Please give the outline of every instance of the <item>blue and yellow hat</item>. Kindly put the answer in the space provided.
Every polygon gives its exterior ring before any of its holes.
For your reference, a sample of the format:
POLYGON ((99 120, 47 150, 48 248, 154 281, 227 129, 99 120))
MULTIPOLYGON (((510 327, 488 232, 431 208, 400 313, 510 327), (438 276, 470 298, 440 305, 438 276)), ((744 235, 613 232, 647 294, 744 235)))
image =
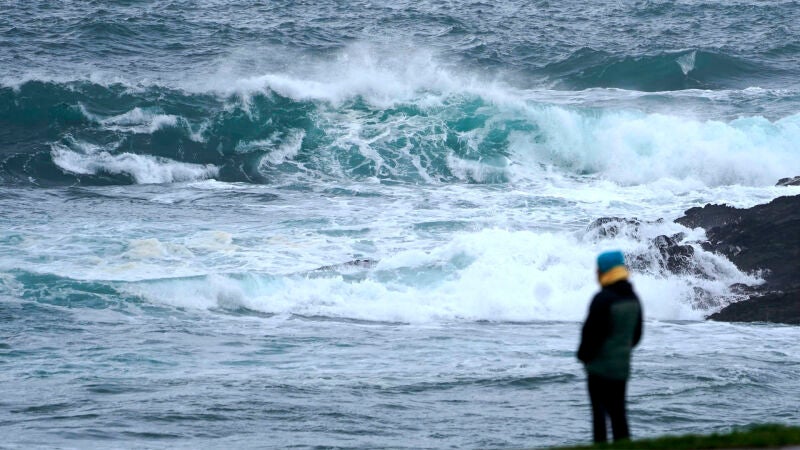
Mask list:
POLYGON ((615 250, 601 253, 597 258, 597 268, 600 273, 605 273, 614 268, 620 266, 625 266, 625 262, 623 253, 621 251, 615 250))

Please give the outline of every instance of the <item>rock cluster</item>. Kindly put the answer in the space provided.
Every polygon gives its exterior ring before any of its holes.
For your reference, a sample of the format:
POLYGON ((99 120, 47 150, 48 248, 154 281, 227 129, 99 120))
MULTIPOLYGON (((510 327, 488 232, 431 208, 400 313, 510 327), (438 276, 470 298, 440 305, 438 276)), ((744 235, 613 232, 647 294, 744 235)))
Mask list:
POLYGON ((693 258, 695 250, 691 245, 679 243, 686 237, 683 233, 679 233, 671 235, 658 235, 652 238, 644 238, 641 233, 643 225, 657 225, 663 223, 663 219, 651 222, 642 221, 636 218, 604 217, 592 222, 588 227, 584 237, 595 241, 612 238, 620 235, 624 235, 634 239, 647 242, 649 248, 656 251, 642 254, 627 254, 626 258, 630 267, 635 270, 641 271, 645 270, 662 273, 685 274, 691 274, 706 278, 710 277, 696 262, 693 258))
POLYGON ((800 186, 800 176, 797 176, 789 178, 784 178, 780 179, 776 185, 777 186, 800 186))
MULTIPOLYGON (((741 322, 757 322, 761 321, 794 324, 800 324, 800 196, 778 197, 769 203, 746 209, 740 209, 725 205, 709 205, 689 209, 675 222, 690 228, 704 228, 708 241, 699 243, 704 250, 723 255, 743 271, 757 274, 766 281, 760 286, 733 285, 731 289, 746 299, 727 306, 707 318, 714 320, 741 322)), ((662 273, 687 274, 702 278, 714 277, 695 260, 695 247, 683 243, 685 236, 680 233, 673 235, 659 235, 654 238, 643 239, 642 228, 649 225, 658 225, 663 221, 647 222, 635 218, 605 217, 596 220, 590 224, 584 237, 595 241, 625 235, 638 240, 645 240, 652 251, 641 254, 626 255, 633 269, 662 273)), ((696 287, 696 299, 700 307, 719 306, 719 300, 696 287)), ((787 186, 800 185, 800 177, 781 179, 777 184, 787 186)))
POLYGON ((729 305, 708 318, 713 320, 732 321, 763 321, 800 324, 800 196, 779 197, 769 203, 746 209, 739 209, 724 205, 708 205, 687 210, 684 216, 675 221, 688 227, 703 227, 709 240, 702 244, 704 248, 724 255, 742 270, 750 272, 759 271, 766 282, 749 295, 749 299, 729 305))

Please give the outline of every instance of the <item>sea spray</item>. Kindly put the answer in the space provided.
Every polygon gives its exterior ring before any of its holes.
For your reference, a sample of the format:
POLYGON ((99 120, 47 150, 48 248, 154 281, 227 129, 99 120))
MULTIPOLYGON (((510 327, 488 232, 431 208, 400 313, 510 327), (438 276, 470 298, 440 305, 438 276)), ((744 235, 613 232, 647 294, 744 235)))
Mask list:
MULTIPOLYGON (((665 179, 678 179, 713 186, 734 184, 765 185, 789 173, 800 172, 800 159, 793 150, 800 131, 798 114, 772 121, 759 117, 744 117, 732 121, 700 120, 663 114, 632 111, 602 111, 511 100, 515 91, 507 89, 502 97, 495 96, 498 88, 482 93, 468 90, 443 94, 425 90, 365 92, 338 87, 339 104, 331 104, 328 96, 312 89, 294 99, 256 90, 244 96, 220 97, 155 88, 142 99, 111 89, 79 85, 68 91, 78 113, 89 120, 84 131, 73 131, 71 123, 59 120, 49 125, 60 132, 60 140, 32 145, 33 153, 14 151, 0 163, 0 175, 8 182, 25 177, 41 184, 58 182, 66 176, 88 183, 108 184, 110 180, 95 177, 100 171, 112 176, 111 182, 161 183, 213 177, 220 180, 273 183, 300 170, 311 176, 328 176, 346 180, 376 179, 411 182, 445 182, 505 183, 539 177, 541 167, 552 167, 567 174, 595 174, 622 184, 646 184, 665 179), (163 109, 153 111, 137 106, 109 116, 86 112, 115 97, 135 104, 155 94, 168 96, 189 109, 163 109), (64 149, 64 145, 86 148, 104 148, 96 153, 64 149), (54 148, 49 155, 35 153, 46 144, 54 148), (398 95, 389 106, 381 106, 389 95, 398 95), (429 94, 439 98, 436 104, 427 103, 429 94)), ((23 114, 35 114, 64 103, 57 95, 45 104, 19 110, 23 114)), ((29 123, 12 123, 9 132, 33 140, 29 123)), ((41 89, 39 84, 21 86, 23 91, 41 89)), ((62 85, 50 85, 48 89, 68 89, 62 85)))
POLYGON ((598 286, 593 264, 598 252, 620 248, 630 263, 633 283, 645 306, 645 335, 635 354, 629 395, 632 432, 638 437, 720 430, 762 417, 797 423, 797 328, 767 324, 717 323, 703 318, 760 284, 761 272, 744 273, 722 256, 705 250, 706 232, 673 223, 688 208, 716 202, 744 208, 800 192, 800 187, 773 186, 779 178, 798 176, 798 4, 784 1, 640 2, 433 2, 196 2, 191 6, 157 0, 146 2, 4 3, 0 20, 0 345, 3 444, 13 447, 182 446, 194 448, 519 448, 579 445, 590 438, 584 370, 575 358, 581 321, 598 286))
MULTIPOLYGON (((622 248, 631 260, 638 258, 661 258, 644 240, 621 236, 612 240, 590 241, 545 233, 496 230, 456 234, 452 241, 427 252, 414 250, 400 252, 382 260, 374 267, 343 272, 301 273, 278 276, 262 274, 222 274, 199 277, 151 280, 121 285, 122 290, 151 302, 197 308, 244 308, 265 313, 334 317, 363 320, 414 323, 485 320, 499 322, 555 320, 580 320, 585 312, 586 302, 596 288, 592 256, 604 248, 622 248)), ((758 283, 758 279, 743 274, 722 257, 708 253, 697 247, 696 261, 704 271, 698 275, 664 272, 656 263, 634 270, 633 278, 650 318, 662 320, 699 319, 737 297, 728 287, 735 283, 758 283), (708 305, 697 294, 700 289, 717 300, 708 305)))

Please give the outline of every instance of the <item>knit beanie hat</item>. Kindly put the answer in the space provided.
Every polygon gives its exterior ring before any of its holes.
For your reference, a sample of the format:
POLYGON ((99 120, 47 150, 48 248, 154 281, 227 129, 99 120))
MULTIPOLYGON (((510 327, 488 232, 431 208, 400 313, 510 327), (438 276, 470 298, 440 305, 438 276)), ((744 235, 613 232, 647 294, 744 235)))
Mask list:
POLYGON ((607 272, 613 268, 619 266, 624 266, 625 264, 624 256, 622 252, 617 250, 612 251, 608 251, 600 254, 597 258, 597 266, 598 270, 601 274, 607 272))

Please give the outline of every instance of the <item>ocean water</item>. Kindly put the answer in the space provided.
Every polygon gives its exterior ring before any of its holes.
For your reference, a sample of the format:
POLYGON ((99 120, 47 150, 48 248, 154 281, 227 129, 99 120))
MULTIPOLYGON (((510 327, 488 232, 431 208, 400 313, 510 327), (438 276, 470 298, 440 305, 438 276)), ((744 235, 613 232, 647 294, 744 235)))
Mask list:
POLYGON ((795 1, 481 2, 116 1, 82 2, 0 1, 0 445, 9 448, 533 448, 589 442, 590 419, 584 374, 574 355, 582 322, 595 286, 593 259, 599 251, 619 247, 635 265, 632 280, 646 310, 645 336, 636 352, 629 390, 629 416, 634 436, 723 431, 740 424, 800 422, 800 328, 773 324, 729 324, 704 321, 705 316, 742 297, 732 284, 761 284, 761 273, 742 273, 729 260, 700 248, 705 233, 672 223, 687 208, 713 202, 748 207, 800 192, 800 187, 774 187, 777 179, 800 174, 800 2, 795 1), (652 239, 664 234, 696 248, 685 271, 670 273, 652 239), (639 219, 608 234, 589 225, 603 216, 639 219))

